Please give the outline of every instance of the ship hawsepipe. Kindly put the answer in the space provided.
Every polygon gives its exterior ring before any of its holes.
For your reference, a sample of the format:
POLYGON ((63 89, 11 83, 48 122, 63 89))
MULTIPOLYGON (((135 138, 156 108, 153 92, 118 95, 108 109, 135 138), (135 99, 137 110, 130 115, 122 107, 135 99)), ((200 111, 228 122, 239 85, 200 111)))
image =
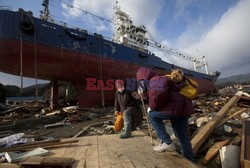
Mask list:
MULTIPOLYGON (((165 62, 151 53, 145 53, 105 39, 100 35, 96 34, 90 34, 85 31, 70 28, 33 17, 25 12, 0 10, 0 71, 11 74, 20 75, 20 52, 22 52, 22 68, 23 76, 35 78, 35 57, 36 55, 37 75, 38 79, 51 80, 60 80, 70 82, 75 85, 78 92, 79 107, 92 107, 101 105, 103 99, 105 100, 105 104, 109 105, 113 104, 114 98, 114 91, 104 91, 103 93, 99 90, 86 90, 86 78, 94 78, 106 80, 111 79, 118 79, 135 78, 136 71, 141 67, 150 67, 155 69, 161 73, 169 73, 172 68, 180 68, 172 64, 165 62)), ((183 68, 181 68, 186 76, 193 78, 199 83, 199 93, 206 93, 213 92, 215 89, 214 83, 216 76, 204 74, 183 68)))

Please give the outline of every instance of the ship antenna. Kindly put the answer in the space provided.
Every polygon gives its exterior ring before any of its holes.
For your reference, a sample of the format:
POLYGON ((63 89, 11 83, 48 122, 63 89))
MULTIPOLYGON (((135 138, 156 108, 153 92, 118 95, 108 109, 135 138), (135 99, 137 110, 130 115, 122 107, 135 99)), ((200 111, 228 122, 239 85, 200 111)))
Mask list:
POLYGON ((114 8, 117 10, 119 8, 118 3, 118 2, 117 0, 114 8))
POLYGON ((49 0, 44 0, 42 4, 43 7, 44 5, 44 11, 40 12, 44 15, 41 17, 42 19, 47 21, 49 18, 49 0))

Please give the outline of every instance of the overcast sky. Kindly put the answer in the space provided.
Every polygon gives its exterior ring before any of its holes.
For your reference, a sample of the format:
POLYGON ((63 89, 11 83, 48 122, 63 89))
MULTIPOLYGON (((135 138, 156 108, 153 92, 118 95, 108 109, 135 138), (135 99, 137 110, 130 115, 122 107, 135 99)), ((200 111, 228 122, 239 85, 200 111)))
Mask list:
MULTIPOLYGON (((122 10, 129 14, 136 25, 145 25, 149 32, 151 38, 168 46, 190 54, 195 56, 200 55, 205 55, 211 72, 216 70, 222 72, 221 77, 225 77, 239 74, 250 73, 250 0, 118 0, 122 10)), ((112 37, 114 30, 111 24, 69 6, 59 0, 50 0, 50 6, 51 14, 58 19, 76 26, 86 29, 91 32, 97 32, 106 36, 112 37)), ((115 0, 63 0, 79 8, 111 20, 114 12, 113 7, 115 0)), ((33 11, 34 15, 38 16, 39 12, 42 8, 41 4, 42 0, 31 1, 27 0, 0 0, 0 5, 5 5, 12 6, 13 10, 20 8, 33 11)), ((14 84, 19 85, 20 81, 20 77, 9 76, 0 72, 0 82, 6 84, 14 84)), ((178 59, 173 57, 170 58, 161 53, 154 51, 166 61, 182 65, 178 59)), ((29 79, 25 79, 25 86, 34 84, 34 80, 29 79)))

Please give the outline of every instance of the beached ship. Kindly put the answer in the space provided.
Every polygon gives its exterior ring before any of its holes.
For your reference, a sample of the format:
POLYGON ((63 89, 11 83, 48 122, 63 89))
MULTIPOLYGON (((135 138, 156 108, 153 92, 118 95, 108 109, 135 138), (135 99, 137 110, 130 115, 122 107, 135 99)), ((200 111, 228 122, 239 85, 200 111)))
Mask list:
POLYGON ((169 73, 174 68, 181 68, 185 75, 196 80, 199 84, 199 89, 200 93, 208 93, 215 90, 214 83, 220 73, 209 74, 207 68, 207 64, 204 57, 197 59, 169 48, 160 45, 155 43, 156 47, 192 61, 194 65, 194 70, 186 69, 164 61, 148 50, 148 46, 153 44, 146 36, 147 30, 143 25, 139 26, 135 26, 129 15, 122 11, 118 5, 115 6, 115 16, 114 20, 115 26, 115 35, 112 40, 108 40, 99 34, 90 34, 88 31, 77 28, 70 28, 65 24, 58 24, 49 19, 48 4, 48 0, 45 0, 43 5, 45 6, 44 13, 42 18, 33 17, 32 13, 20 9, 19 11, 12 11, 2 8, 0 11, 0 71, 11 74, 54 81, 54 89, 53 96, 56 101, 57 88, 56 81, 60 80, 70 82, 74 85, 78 93, 79 106, 82 107, 104 106, 113 104, 114 98, 114 89, 101 87, 102 83, 92 80, 91 85, 97 85, 97 88, 88 89, 88 79, 90 78, 104 81, 104 85, 106 85, 105 81, 112 79, 118 79, 135 78, 136 71, 141 67, 149 67, 154 69, 163 74, 169 73), (197 69, 202 66, 205 66, 206 73, 197 72, 197 69))

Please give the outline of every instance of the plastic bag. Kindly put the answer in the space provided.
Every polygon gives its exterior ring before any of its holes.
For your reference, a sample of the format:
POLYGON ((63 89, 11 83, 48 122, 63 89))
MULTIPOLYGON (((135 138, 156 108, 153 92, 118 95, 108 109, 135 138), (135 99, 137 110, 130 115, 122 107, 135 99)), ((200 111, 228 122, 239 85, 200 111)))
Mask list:
POLYGON ((116 131, 116 132, 121 130, 124 126, 123 114, 122 116, 122 114, 118 114, 114 125, 114 131, 116 131))

